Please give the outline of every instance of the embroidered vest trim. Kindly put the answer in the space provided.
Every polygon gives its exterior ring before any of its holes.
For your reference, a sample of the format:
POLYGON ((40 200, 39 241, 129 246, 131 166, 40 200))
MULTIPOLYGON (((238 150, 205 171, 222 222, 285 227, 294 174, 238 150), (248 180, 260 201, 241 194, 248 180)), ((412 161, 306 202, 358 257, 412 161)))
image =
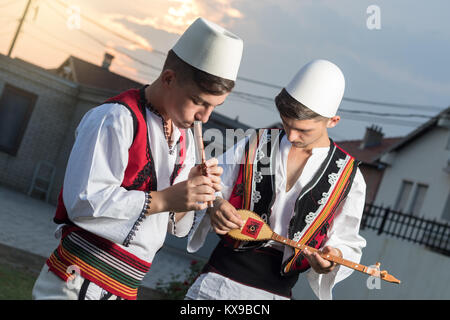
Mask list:
MULTIPOLYGON (((136 300, 137 288, 143 278, 150 268, 151 263, 142 260, 110 241, 86 231, 75 225, 69 218, 62 197, 63 190, 61 189, 58 199, 58 203, 54 221, 58 224, 65 224, 60 244, 47 261, 50 270, 66 282, 70 275, 67 271, 70 266, 78 266, 81 275, 113 294, 125 299, 136 300)), ((134 139, 129 151, 129 160, 121 186, 129 190, 138 190, 146 192, 157 189, 157 182, 153 158, 151 153, 146 119, 145 86, 143 88, 128 90, 115 97, 109 99, 104 103, 118 103, 124 105, 130 112, 133 118, 134 139)), ((177 143, 177 157, 175 166, 169 181, 172 185, 182 167, 186 154, 185 130, 180 129, 181 135, 177 143)), ((122 244, 126 248, 130 243, 140 225, 145 218, 144 209, 132 227, 122 244)))
MULTIPOLYGON (((288 235, 292 239, 302 244, 306 244, 315 248, 320 248, 327 235, 327 231, 333 221, 336 210, 347 195, 349 191, 355 175, 358 164, 356 160, 333 143, 330 148, 330 152, 324 163, 326 165, 319 169, 318 175, 304 188, 296 203, 295 214, 290 223, 288 235)), ((301 254, 299 250, 294 249, 294 253, 283 265, 282 273, 287 274, 295 272, 304 272, 310 267, 307 261, 301 254)))
MULTIPOLYGON (((290 222, 288 234, 289 238, 319 249, 324 240, 337 208, 347 195, 353 181, 359 162, 339 147, 330 138, 330 151, 318 171, 309 184, 305 186, 296 201, 293 217, 290 222)), ((274 182, 276 178, 271 165, 274 161, 274 142, 267 146, 270 141, 276 141, 280 142, 285 133, 280 129, 278 134, 273 130, 266 129, 248 142, 246 148, 244 161, 239 170, 238 177, 231 196, 229 202, 238 209, 242 208, 253 211, 258 214, 269 224, 270 210, 274 200, 274 182), (261 175, 264 169, 271 174, 261 175)), ((305 271, 310 267, 299 251, 295 250, 294 254, 281 266, 281 273, 286 275, 305 271)), ((263 246, 266 242, 256 242, 236 241, 226 236, 225 241, 237 251, 253 249, 263 246)))

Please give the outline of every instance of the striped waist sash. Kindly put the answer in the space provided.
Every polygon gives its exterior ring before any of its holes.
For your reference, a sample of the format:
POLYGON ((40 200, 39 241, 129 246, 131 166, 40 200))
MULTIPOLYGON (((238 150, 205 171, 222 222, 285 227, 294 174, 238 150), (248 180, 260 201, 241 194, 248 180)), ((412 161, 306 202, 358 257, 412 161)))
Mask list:
POLYGON ((73 275, 68 271, 73 269, 73 265, 78 268, 81 276, 93 282, 104 289, 113 294, 129 300, 136 300, 137 296, 137 290, 141 282, 145 275, 150 269, 151 263, 142 260, 108 240, 97 236, 81 229, 78 229, 65 236, 58 247, 52 254, 47 261, 48 268, 63 280, 66 281, 73 275))

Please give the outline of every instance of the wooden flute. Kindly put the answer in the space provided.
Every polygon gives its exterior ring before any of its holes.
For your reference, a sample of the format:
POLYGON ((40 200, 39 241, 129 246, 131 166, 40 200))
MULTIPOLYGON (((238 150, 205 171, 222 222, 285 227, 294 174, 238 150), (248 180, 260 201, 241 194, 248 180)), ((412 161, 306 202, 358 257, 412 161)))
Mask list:
MULTIPOLYGON (((206 159, 203 140, 202 135, 202 122, 200 121, 194 121, 194 136, 196 149, 197 157, 201 162, 201 167, 202 173, 205 177, 207 174, 206 159)), ((213 201, 209 201, 208 203, 208 207, 213 207, 213 201)))

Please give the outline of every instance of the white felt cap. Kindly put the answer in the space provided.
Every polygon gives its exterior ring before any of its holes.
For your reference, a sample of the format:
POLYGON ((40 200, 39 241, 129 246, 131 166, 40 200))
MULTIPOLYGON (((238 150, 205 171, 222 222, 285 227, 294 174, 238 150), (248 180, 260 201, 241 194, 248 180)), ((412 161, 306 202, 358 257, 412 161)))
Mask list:
POLYGON ((236 79, 243 51, 243 41, 237 36, 218 25, 202 18, 199 18, 193 22, 179 39, 172 49, 178 57, 190 65, 210 74, 226 79, 235 81, 236 79))
POLYGON ((293 98, 318 114, 329 118, 335 116, 343 96, 345 88, 345 78, 339 67, 327 60, 313 60, 302 68, 294 77, 285 89, 293 98))

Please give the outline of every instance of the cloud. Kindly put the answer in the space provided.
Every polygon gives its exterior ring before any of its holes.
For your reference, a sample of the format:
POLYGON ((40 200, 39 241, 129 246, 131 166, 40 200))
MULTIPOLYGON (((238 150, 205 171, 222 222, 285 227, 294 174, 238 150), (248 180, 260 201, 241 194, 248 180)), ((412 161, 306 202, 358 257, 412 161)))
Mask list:
POLYGON ((170 0, 168 1, 160 2, 159 5, 145 13, 145 17, 143 18, 132 15, 113 15, 117 19, 124 19, 130 22, 143 26, 150 26, 156 29, 163 30, 170 33, 182 34, 191 23, 200 16, 226 27, 230 24, 232 19, 240 19, 244 17, 243 13, 233 7, 232 0, 170 0))
POLYGON ((130 50, 134 50, 139 47, 140 49, 144 49, 150 51, 154 50, 148 40, 143 37, 139 35, 133 30, 129 28, 119 21, 125 17, 120 14, 105 14, 99 19, 101 24, 108 26, 108 28, 113 30, 117 33, 125 37, 126 38, 133 39, 134 45, 130 45, 127 41, 127 46, 130 50))
POLYGON ((109 48, 107 52, 111 54, 115 57, 114 62, 112 66, 112 69, 118 70, 122 71, 118 73, 123 73, 127 74, 128 77, 137 78, 139 77, 138 71, 136 67, 133 67, 134 61, 128 57, 119 52, 113 48, 109 48))

